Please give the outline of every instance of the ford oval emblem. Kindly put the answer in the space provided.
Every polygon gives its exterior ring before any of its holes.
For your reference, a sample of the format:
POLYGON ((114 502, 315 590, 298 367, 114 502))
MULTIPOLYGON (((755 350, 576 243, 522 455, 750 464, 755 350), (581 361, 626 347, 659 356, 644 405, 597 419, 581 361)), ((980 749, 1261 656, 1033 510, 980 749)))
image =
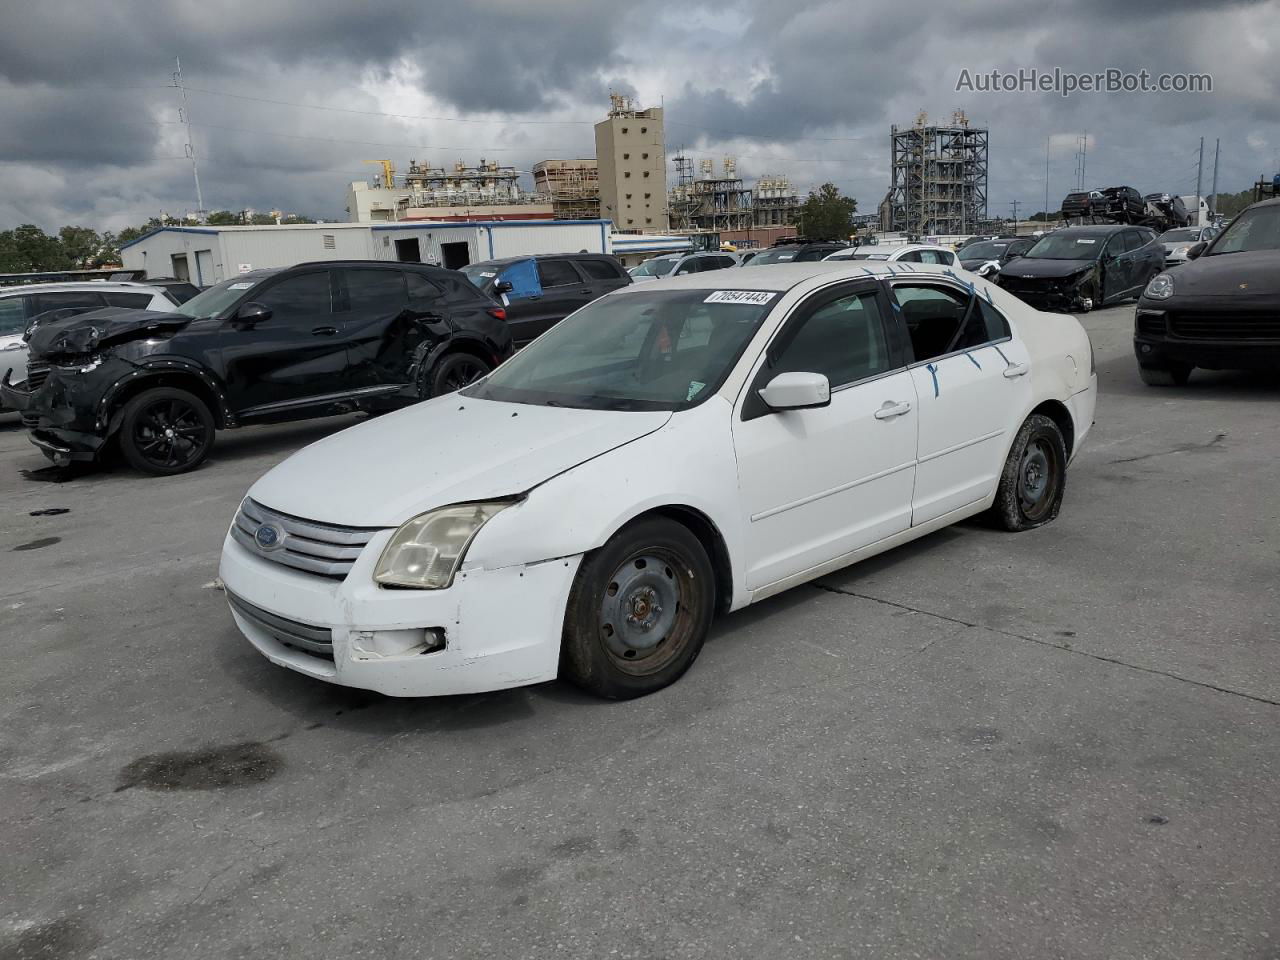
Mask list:
POLYGON ((275 549, 282 545, 284 537, 283 531, 276 525, 269 523, 264 523, 258 527, 254 536, 255 542, 260 549, 267 551, 275 549))

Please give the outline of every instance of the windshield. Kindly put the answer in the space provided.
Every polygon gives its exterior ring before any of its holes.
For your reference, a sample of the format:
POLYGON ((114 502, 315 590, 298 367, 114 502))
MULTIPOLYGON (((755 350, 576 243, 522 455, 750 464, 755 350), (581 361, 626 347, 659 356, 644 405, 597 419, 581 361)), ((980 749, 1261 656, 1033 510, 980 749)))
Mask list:
POLYGON ((972 244, 963 249, 963 259, 969 260, 976 259, 990 260, 997 259, 1004 255, 1010 245, 1011 241, 986 241, 972 244))
POLYGON ((1176 229, 1166 231, 1159 236, 1159 241, 1165 243, 1193 241, 1198 239, 1198 231, 1190 229, 1176 229))
POLYGON ((1214 255, 1280 249, 1280 205, 1255 207, 1240 214, 1213 243, 1207 254, 1214 255))
POLYGON ((1026 257, 1059 260, 1097 260, 1108 237, 1099 235, 1087 236, 1074 235, 1063 232, 1043 237, 1026 253, 1026 257))
POLYGON ((616 410, 675 410, 693 406, 718 389, 779 293, 772 291, 681 290, 621 293, 594 301, 548 331, 463 395, 486 399, 539 405, 616 410))
POLYGON ((664 259, 656 258, 645 262, 629 271, 632 276, 659 277, 668 275, 677 263, 677 259, 664 259))
POLYGON ((217 316, 233 303, 245 295, 246 291, 260 283, 264 279, 260 277, 250 280, 240 278, 227 280, 210 287, 199 294, 174 308, 173 312, 185 315, 192 318, 203 318, 217 316))
POLYGON ((751 261, 752 265, 773 264, 794 261, 799 251, 794 247, 778 247, 763 251, 755 256, 751 261))
POLYGON ((459 269, 473 285, 484 291, 486 285, 496 277, 498 269, 490 264, 470 264, 459 269))

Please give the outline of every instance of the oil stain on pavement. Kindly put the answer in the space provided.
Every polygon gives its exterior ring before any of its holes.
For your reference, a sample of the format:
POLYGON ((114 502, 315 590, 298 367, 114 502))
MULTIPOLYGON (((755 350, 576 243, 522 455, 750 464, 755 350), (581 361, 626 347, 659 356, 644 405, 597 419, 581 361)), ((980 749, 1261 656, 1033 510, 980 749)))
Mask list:
POLYGON ((264 744, 255 741, 191 751, 180 751, 148 755, 133 761, 121 771, 116 792, 136 787, 160 791, 212 790, 250 785, 267 781, 276 775, 283 766, 283 758, 264 744))

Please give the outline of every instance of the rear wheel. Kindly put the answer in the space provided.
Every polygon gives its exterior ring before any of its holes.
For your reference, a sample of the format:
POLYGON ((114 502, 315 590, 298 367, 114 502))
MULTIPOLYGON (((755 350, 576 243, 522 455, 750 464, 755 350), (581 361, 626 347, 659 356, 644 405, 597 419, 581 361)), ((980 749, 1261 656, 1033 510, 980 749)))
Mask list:
POLYGON ((667 518, 654 518, 635 523, 619 532, 603 547, 585 557, 569 596, 562 639, 562 672, 567 679, 593 694, 610 699, 627 699, 651 693, 675 682, 692 664, 700 652, 711 623, 715 601, 714 575, 709 559, 699 540, 685 527, 667 518))
POLYGON ((1188 381, 1193 368, 1189 365, 1176 364, 1165 367, 1139 365, 1139 375, 1143 383, 1149 386, 1184 386, 1188 381))
POLYGON ((192 393, 176 388, 163 387, 147 390, 129 400, 125 405, 119 435, 120 448, 127 461, 137 470, 156 475, 173 475, 193 469, 205 459, 213 443, 215 430, 213 416, 203 401, 192 393))
POLYGON ((1034 528, 1050 522, 1058 515, 1064 493, 1067 453, 1061 431, 1053 419, 1034 413, 1024 422, 1015 439, 1002 472, 991 515, 1006 530, 1017 532, 1034 528))
POLYGON ((424 395, 424 399, 458 391, 486 375, 493 368, 484 361, 470 354, 464 353, 452 353, 441 358, 431 370, 426 382, 427 391, 424 395))

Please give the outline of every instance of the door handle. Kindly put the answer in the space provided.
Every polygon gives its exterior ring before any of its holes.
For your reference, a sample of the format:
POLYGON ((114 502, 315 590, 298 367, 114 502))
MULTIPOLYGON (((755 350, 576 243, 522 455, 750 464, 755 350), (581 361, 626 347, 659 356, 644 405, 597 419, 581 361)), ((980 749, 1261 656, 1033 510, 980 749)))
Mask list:
POLYGON ((886 401, 874 414, 875 418, 881 420, 888 420, 908 413, 911 409, 911 403, 904 401, 900 402, 886 401))
POLYGON ((1007 379, 1013 379, 1024 375, 1029 372, 1029 364, 1025 363, 1008 364, 1003 372, 1003 376, 1007 379))
POLYGON ((312 329, 311 333, 316 336, 332 336, 338 333, 338 329, 333 326, 320 326, 312 329))

